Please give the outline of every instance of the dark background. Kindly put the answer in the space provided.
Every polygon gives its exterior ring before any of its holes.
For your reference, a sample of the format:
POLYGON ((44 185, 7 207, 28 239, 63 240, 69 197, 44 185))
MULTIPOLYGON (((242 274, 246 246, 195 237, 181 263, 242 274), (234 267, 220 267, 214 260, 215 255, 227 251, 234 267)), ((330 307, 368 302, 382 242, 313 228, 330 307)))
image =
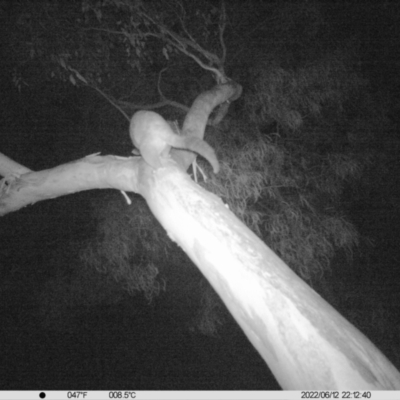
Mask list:
MULTIPOLYGON (((0 390, 44 389, 129 390, 278 390, 279 386, 258 354, 233 320, 229 318, 214 337, 187 329, 186 322, 192 312, 191 303, 169 291, 150 303, 141 296, 131 297, 124 292, 116 303, 85 306, 78 313, 75 305, 64 304, 60 316, 58 307, 42 306, 44 301, 52 303, 47 282, 59 282, 70 279, 66 266, 77 261, 73 245, 95 232, 96 226, 91 215, 90 201, 101 196, 121 196, 111 191, 91 191, 35 204, 0 219, 0 265, 2 277, 0 292, 0 390), (63 277, 58 281, 53 279, 58 274, 63 277), (69 242, 70 249, 66 254, 65 247, 69 242), (74 308, 73 316, 67 310, 74 308)), ((400 41, 399 6, 394 2, 332 2, 330 25, 338 41, 354 37, 360 48, 360 69, 376 94, 383 93, 391 100, 386 113, 392 128, 382 136, 382 160, 380 169, 371 178, 374 185, 365 199, 348 199, 348 216, 362 234, 370 239, 370 245, 360 249, 354 256, 352 269, 338 262, 330 278, 333 290, 342 284, 351 289, 347 297, 335 299, 335 305, 341 313, 365 333, 399 369, 399 358, 394 352, 400 340, 400 296, 399 205, 400 141, 399 135, 400 41)), ((30 168, 38 170, 55 166, 100 150, 107 154, 129 155, 130 149, 128 137, 121 139, 94 136, 82 137, 79 133, 80 126, 90 123, 96 132, 95 122, 79 108, 85 96, 93 96, 67 84, 46 83, 23 96, 19 95, 10 79, 12 68, 6 57, 2 57, 1 81, 2 105, 0 148, 4 154, 30 168), (52 134, 66 126, 77 131, 76 138, 70 135, 61 141, 52 134), (41 132, 40 139, 34 132, 41 132)), ((7 33, 3 30, 2 53, 7 54, 7 33)), ((126 127, 121 119, 121 126, 110 126, 110 130, 122 132, 126 127)), ((53 284, 51 290, 56 300, 59 288, 53 284)), ((98 124, 107 124, 107 116, 96 119, 98 124)))

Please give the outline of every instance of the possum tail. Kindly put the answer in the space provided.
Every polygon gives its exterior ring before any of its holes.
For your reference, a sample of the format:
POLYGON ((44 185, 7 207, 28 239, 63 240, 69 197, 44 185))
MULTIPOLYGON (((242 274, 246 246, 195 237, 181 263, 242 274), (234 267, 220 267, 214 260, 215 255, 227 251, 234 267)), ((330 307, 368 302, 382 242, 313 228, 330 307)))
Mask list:
POLYGON ((174 143, 170 143, 171 146, 177 148, 191 151, 197 153, 207 160, 211 165, 215 174, 219 173, 220 166, 217 157, 213 148, 206 142, 196 137, 192 137, 180 136, 174 135, 174 143))

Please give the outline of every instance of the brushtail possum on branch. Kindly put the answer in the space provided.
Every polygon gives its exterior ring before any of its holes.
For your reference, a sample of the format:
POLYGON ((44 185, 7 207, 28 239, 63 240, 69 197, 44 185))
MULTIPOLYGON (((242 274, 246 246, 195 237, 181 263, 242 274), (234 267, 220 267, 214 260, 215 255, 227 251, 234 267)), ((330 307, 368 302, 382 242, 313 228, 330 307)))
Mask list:
POLYGON ((151 111, 138 111, 132 117, 129 130, 131 139, 134 145, 139 151, 144 160, 151 166, 156 169, 164 166, 164 160, 168 158, 171 147, 187 150, 200 154, 203 157, 212 165, 215 174, 219 172, 219 163, 213 148, 202 139, 195 137, 177 135, 165 119, 160 115, 151 111))

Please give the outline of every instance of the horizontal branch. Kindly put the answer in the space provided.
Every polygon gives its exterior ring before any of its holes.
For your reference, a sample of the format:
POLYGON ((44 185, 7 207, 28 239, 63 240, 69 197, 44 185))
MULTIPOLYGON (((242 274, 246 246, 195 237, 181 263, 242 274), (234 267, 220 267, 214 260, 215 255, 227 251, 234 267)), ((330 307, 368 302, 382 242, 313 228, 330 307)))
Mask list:
POLYGON ((87 190, 111 188, 123 191, 138 192, 137 176, 142 161, 142 157, 124 157, 92 155, 70 163, 60 165, 54 168, 35 172, 29 172, 18 175, 14 174, 3 182, 0 192, 0 216, 4 215, 40 201, 87 190))

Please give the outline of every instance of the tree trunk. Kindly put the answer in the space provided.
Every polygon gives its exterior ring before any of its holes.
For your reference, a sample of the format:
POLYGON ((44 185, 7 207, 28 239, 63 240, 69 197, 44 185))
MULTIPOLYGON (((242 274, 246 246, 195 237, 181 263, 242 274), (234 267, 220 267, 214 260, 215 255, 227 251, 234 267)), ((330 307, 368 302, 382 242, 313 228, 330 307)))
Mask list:
POLYGON ((179 244, 199 268, 220 296, 249 339, 267 363, 283 389, 300 390, 312 389, 317 390, 359 389, 367 390, 400 389, 400 374, 381 352, 359 331, 303 281, 270 249, 252 232, 229 211, 219 198, 198 186, 186 175, 174 168, 166 168, 155 170, 145 167, 141 179, 141 190, 154 214, 165 228, 170 238, 179 244))

